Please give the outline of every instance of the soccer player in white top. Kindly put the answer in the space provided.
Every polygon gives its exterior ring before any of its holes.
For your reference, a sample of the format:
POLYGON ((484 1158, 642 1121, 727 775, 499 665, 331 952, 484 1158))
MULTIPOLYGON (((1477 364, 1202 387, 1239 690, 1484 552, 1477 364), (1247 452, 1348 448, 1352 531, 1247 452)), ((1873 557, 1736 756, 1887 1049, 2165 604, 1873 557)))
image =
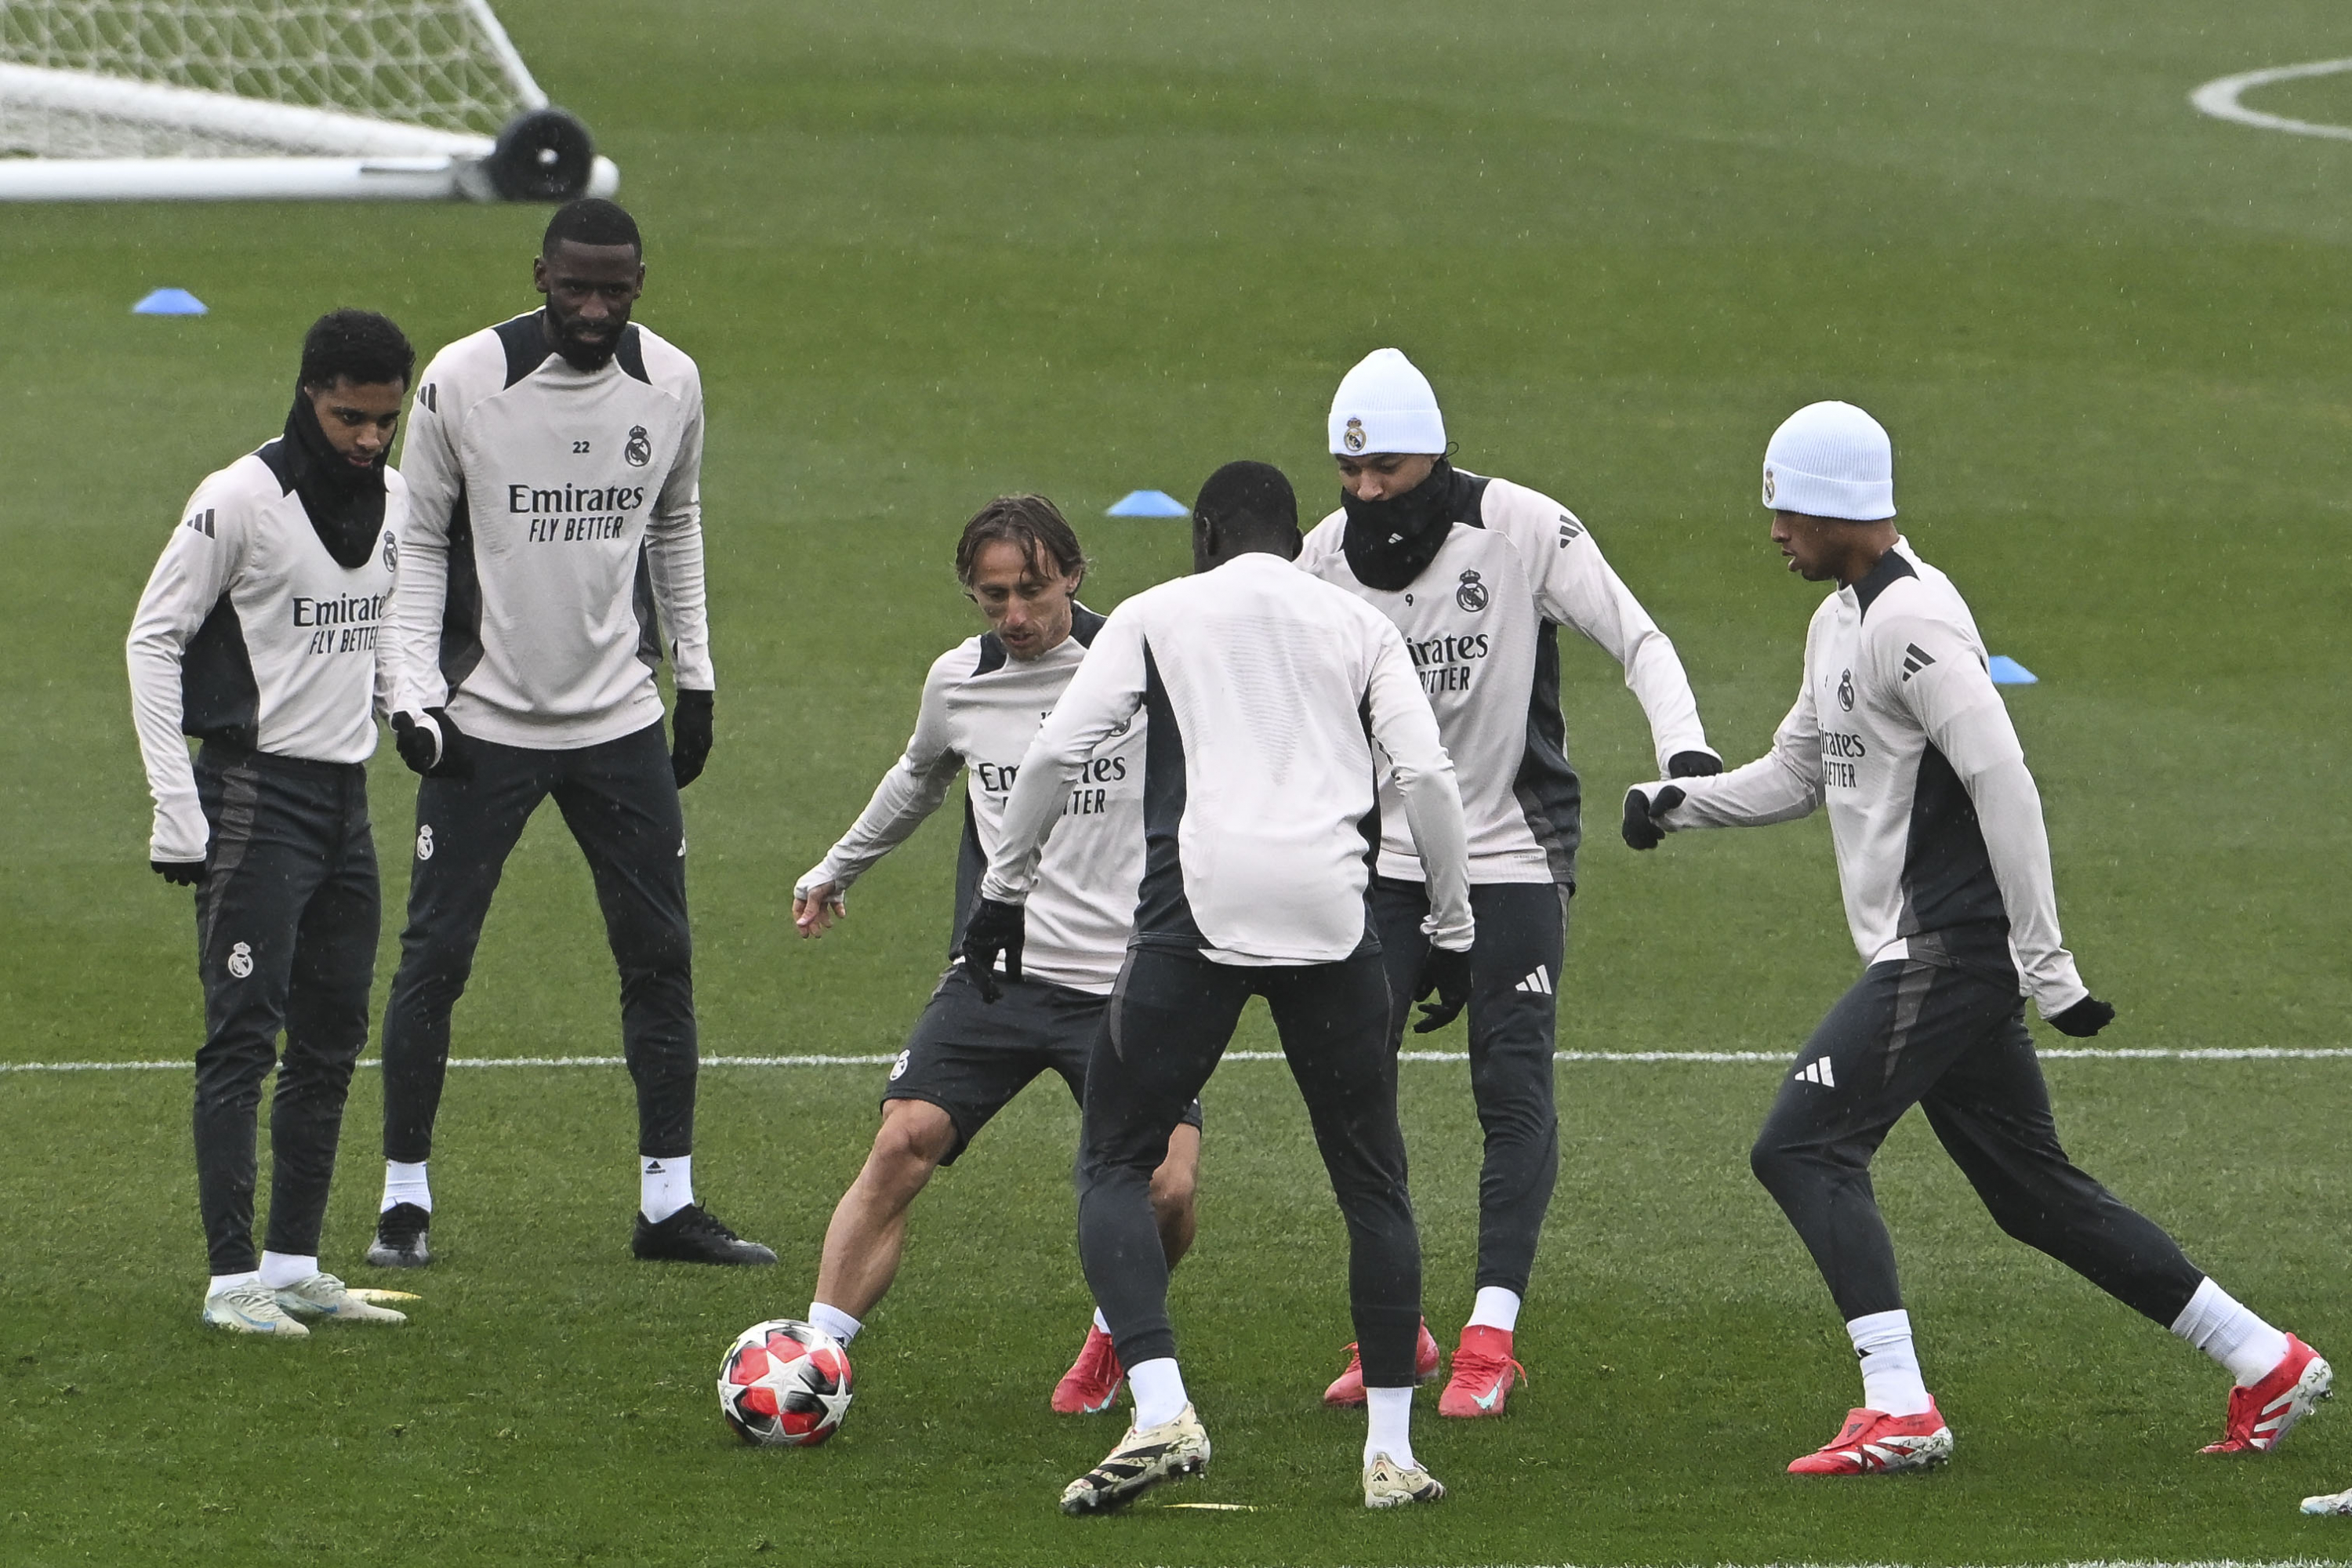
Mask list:
POLYGON ((1866 970, 1800 1052, 1752 1150, 1753 1168, 1814 1255, 1861 1360, 1864 1398, 1830 1444, 1790 1465, 1792 1474, 1856 1475, 1929 1467, 1949 1458, 1953 1437, 1925 1385, 1868 1167, 1885 1133, 1916 1103, 2000 1226, 2214 1357, 2234 1378, 2223 1435, 2206 1453, 2268 1451, 2330 1390, 2329 1363, 2240 1304, 2188 1260, 2172 1238, 2071 1163, 2059 1141, 2021 997, 2064 1035, 2095 1036, 2116 1014, 2088 992, 2061 939, 2041 802, 1968 607, 1948 578, 1920 559, 1895 530, 1890 439, 1862 409, 1832 401, 1801 408, 1770 438, 1762 476, 1773 541, 1799 576, 1836 584, 1808 628, 1801 689, 1766 756, 1720 776, 1638 785, 1626 799, 1623 835, 1634 849, 1654 848, 1664 831, 1780 823, 1828 806, 1849 925, 1866 970))
MULTIPOLYGON (((949 968, 889 1072, 882 1095, 882 1124, 862 1173, 839 1202, 825 1237, 810 1322, 847 1344, 892 1283, 904 1245, 908 1208, 939 1165, 952 1163, 998 1110, 1041 1072, 1055 1071, 1083 1105, 1087 1068, 1132 930, 1141 866, 1144 724, 1140 720, 1101 742, 1069 791, 1029 906, 1032 939, 1023 976, 993 981, 994 1005, 958 961, 949 968)), ((803 937, 822 934, 844 910, 849 886, 938 810, 959 771, 968 778, 950 954, 958 952, 981 876, 1000 838, 1004 808, 1027 746, 1081 664, 1105 620, 1076 599, 1087 564, 1071 526, 1045 497, 1018 494, 995 499, 968 521, 956 548, 956 574, 991 628, 940 657, 926 678, 913 736, 856 822, 794 889, 794 919, 803 937)), ((1201 1117, 1195 1103, 1170 1135, 1150 1187, 1161 1248, 1171 1268, 1192 1244, 1201 1117)), ((1124 1374, 1099 1320, 1051 1399, 1056 1413, 1088 1414, 1108 1410, 1124 1374)))
POLYGON ((420 782, 407 921, 383 1028, 385 1188, 371 1263, 408 1268, 430 1262, 428 1160, 449 1049, 450 1021, 506 859, 535 809, 551 795, 589 863, 620 978, 623 1049, 637 1091, 639 1193, 632 1248, 642 1258, 726 1264, 772 1264, 772 1251, 736 1236, 695 1201, 690 1162, 698 1062, 680 790, 700 773, 711 744, 712 694, 698 489, 704 421, 698 370, 688 356, 629 318, 644 283, 643 246, 634 219, 612 202, 583 197, 552 216, 533 270, 545 307, 447 345, 426 368, 401 458, 412 505, 402 536, 388 637, 395 742, 420 782), (675 743, 666 743, 655 668, 667 651, 676 670, 675 743))
POLYGON ((380 888, 367 804, 364 763, 377 744, 379 629, 404 495, 386 459, 414 365, 414 350, 386 317, 348 309, 321 317, 306 335, 294 401, 282 436, 205 479, 186 505, 142 595, 127 645, 133 714, 155 809, 148 858, 167 883, 194 888, 206 1029, 195 1059, 194 1128, 199 1202, 212 1268, 202 1320, 233 1331, 304 1337, 306 1318, 402 1323, 402 1314, 359 1301, 318 1265, 322 1227, 350 1076, 364 1041, 380 921, 380 888), (273 1067, 273 1186, 264 1251, 253 1249, 258 1096, 273 1067), (202 742, 193 763, 183 735, 202 742))
MULTIPOLYGON (((1648 720, 1659 768, 1676 778, 1719 771, 1675 649, 1603 558, 1591 531, 1569 510, 1536 489, 1453 468, 1443 415, 1428 381, 1399 350, 1369 354, 1340 381, 1328 414, 1328 440, 1341 477, 1342 505, 1308 534, 1298 564, 1369 602, 1400 627, 1458 774, 1469 831, 1470 872, 1478 932, 1466 984, 1472 1093, 1484 1137, 1475 1300, 1437 1408, 1451 1418, 1502 1415, 1519 1367, 1514 1332, 1558 1172, 1559 1141, 1553 1079, 1558 995, 1580 832, 1579 777, 1567 758, 1556 639, 1562 627, 1580 633, 1616 659, 1648 720)), ((1401 1044, 1409 1002, 1433 989, 1420 926, 1429 904, 1412 832, 1391 793, 1383 796, 1373 912, 1395 997, 1391 1047, 1401 1044)), ((1324 1395, 1335 1406, 1362 1403, 1360 1365, 1353 1360, 1324 1395)), ((1426 1034, 1463 1011, 1461 994, 1441 991, 1414 1028, 1426 1034)), ((1416 1373, 1426 1379, 1439 1371, 1439 1345, 1423 1327, 1416 1343, 1416 1373)))
POLYGON ((1149 1184, 1181 1117, 1214 1068, 1250 996, 1266 997, 1350 1236, 1350 1289, 1370 1408, 1362 1480, 1368 1507, 1436 1500, 1444 1490, 1412 1454, 1409 1427, 1421 1271, 1388 1037, 1389 989, 1366 902, 1368 844, 1381 754, 1427 859, 1432 901, 1426 933, 1440 950, 1466 954, 1473 937, 1462 805, 1444 750, 1397 630, 1360 601, 1291 569, 1299 543, 1295 497, 1281 473, 1261 463, 1222 468, 1200 491, 1193 521, 1196 574, 1132 596, 1115 610, 1024 758, 962 944, 969 973, 1022 973, 1024 901, 1036 889, 1039 850, 1069 828, 1063 801, 1104 742, 1145 713, 1142 878, 1131 944, 1087 1071, 1079 1171, 1081 1258, 1135 1394, 1134 1424, 1109 1457, 1063 1491, 1062 1510, 1076 1515, 1120 1506, 1160 1481, 1205 1468, 1211 1450, 1179 1371, 1149 1184))

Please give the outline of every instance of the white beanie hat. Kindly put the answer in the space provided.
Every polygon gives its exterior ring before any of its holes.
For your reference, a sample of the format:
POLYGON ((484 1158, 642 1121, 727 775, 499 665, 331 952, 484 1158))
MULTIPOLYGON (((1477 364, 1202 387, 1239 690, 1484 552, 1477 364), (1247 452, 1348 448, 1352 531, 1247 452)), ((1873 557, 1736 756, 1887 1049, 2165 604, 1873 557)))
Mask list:
POLYGON ((1763 464, 1762 503, 1774 510, 1852 521, 1879 521, 1895 517, 1891 440, 1883 426, 1863 409, 1841 401, 1823 401, 1801 408, 1780 425, 1770 438, 1763 464))
POLYGON ((1372 453, 1444 454, 1447 446, 1443 419, 1431 384, 1400 350, 1384 347, 1366 356, 1344 376, 1335 395, 1328 418, 1328 448, 1334 455, 1357 456, 1372 453))

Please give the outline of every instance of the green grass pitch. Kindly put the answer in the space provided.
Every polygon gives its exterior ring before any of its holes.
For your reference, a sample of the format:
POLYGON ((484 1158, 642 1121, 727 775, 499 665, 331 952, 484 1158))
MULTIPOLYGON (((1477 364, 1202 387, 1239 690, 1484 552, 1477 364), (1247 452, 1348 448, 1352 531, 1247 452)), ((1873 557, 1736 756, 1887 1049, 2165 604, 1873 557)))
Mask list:
MULTIPOLYGON (((897 752, 927 660, 972 626, 948 572, 952 531, 982 498, 1019 487, 1061 499, 1096 554, 1098 608, 1184 567, 1181 526, 1098 517, 1129 488, 1192 489, 1231 457, 1280 461, 1316 507, 1330 495, 1321 411, 1349 363, 1394 342, 1433 374, 1465 465, 1544 487, 1578 510, 1682 649, 1717 744, 1753 756, 1791 697, 1812 589, 1780 578, 1755 495, 1763 439, 1801 402, 1851 397, 1893 429, 1907 533, 1969 593, 1990 643, 2043 677, 2010 699, 2048 803, 2068 937, 2130 1047, 2343 1046, 2352 330, 2352 147, 2203 120, 2186 96, 2213 76, 2345 53, 2341 9, 2312 0, 1747 4, 956 5, 507 0, 499 7, 544 83, 596 129, 652 241, 644 319, 698 356, 706 379, 719 747, 688 800, 706 1052, 895 1051, 940 961, 953 834, 933 826, 855 891, 850 922, 819 944, 790 938, 789 893, 897 752)), ((697 1170, 707 1200, 784 1258, 767 1273, 692 1273, 629 1260, 631 1097, 619 1070, 457 1072, 441 1129, 437 1267, 408 1329, 270 1346, 206 1334, 182 1074, 0 1074, 0 1561, 13 1565, 307 1560, 406 1564, 1891 1563, 2352 1558, 2352 1527, 2296 1514, 2300 1496, 2352 1484, 2352 1415, 2325 1411, 2273 1459, 2208 1462, 2224 1382, 2200 1357, 1995 1231, 1915 1119, 1880 1169, 1930 1377, 1958 1435, 1955 1464, 1923 1479, 1804 1486, 1780 1473, 1857 1394, 1849 1351, 1809 1261, 1744 1166, 1773 1078, 1759 1065, 1562 1065, 1563 1176, 1519 1344, 1535 1380, 1500 1422, 1422 1423, 1416 1447, 1454 1491, 1441 1509, 1367 1517, 1353 1492, 1360 1422, 1318 1405, 1347 1329, 1340 1229, 1282 1069, 1235 1062, 1211 1085, 1202 1240, 1175 1290, 1189 1377, 1217 1444, 1212 1475, 1163 1496, 1253 1508, 1065 1521, 1052 1500, 1117 1434, 1045 1408, 1085 1314, 1066 1180, 1076 1115, 1053 1084, 1028 1093, 918 1205, 907 1270, 857 1347, 858 1405, 823 1452, 751 1452, 720 1429, 709 1378, 738 1329, 805 1309, 824 1220, 869 1138, 877 1068, 709 1069, 697 1170)), ((339 303, 387 309, 425 349, 528 305, 533 209, 148 206, 0 212, 6 704, 0 726, 0 1062, 184 1058, 201 1031, 186 900, 152 878, 120 649, 137 590, 194 480, 278 428, 301 327, 339 303), (209 302, 200 321, 133 319, 130 302, 170 284, 209 302)), ((1603 658, 1576 647, 1564 700, 1594 819, 1561 1001, 1565 1047, 1790 1050, 1853 973, 1822 824, 1678 840, 1638 861, 1613 840, 1614 800, 1650 768, 1638 713, 1603 658)), ((2062 1125, 2076 1155, 2272 1318, 2351 1358, 2349 1062, 2053 1062, 2062 1125)), ((583 866, 549 812, 512 862, 457 1028, 465 1056, 612 1054, 614 988, 583 866)), ((1404 1080, 1433 1324, 1449 1338, 1469 1306, 1476 1138, 1460 1065, 1413 1064, 1404 1080)), ((376 1190, 377 1077, 353 1093, 326 1262, 354 1277, 376 1190)), ((387 751, 373 772, 393 965, 413 790, 387 751)), ((2282 87, 2257 108, 2352 123, 2352 77, 2282 87)))

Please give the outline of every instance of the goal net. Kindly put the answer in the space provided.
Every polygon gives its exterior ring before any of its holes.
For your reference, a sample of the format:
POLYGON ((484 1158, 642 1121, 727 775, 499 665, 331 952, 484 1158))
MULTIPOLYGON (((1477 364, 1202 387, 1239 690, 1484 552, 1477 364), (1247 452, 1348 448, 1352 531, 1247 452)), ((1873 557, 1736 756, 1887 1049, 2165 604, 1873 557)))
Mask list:
POLYGON ((381 195, 552 199, 615 186, 618 172, 594 153, 583 126, 550 104, 486 0, 0 0, 0 199, 381 195))

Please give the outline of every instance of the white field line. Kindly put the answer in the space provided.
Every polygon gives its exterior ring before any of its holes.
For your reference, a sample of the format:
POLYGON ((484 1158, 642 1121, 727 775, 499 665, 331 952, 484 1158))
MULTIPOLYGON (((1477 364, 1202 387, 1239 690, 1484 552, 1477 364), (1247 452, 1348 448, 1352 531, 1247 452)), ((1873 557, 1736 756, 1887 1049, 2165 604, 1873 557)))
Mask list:
POLYGON ((2352 58, 2340 58, 2247 71, 2221 78, 2200 86, 2189 96, 2192 106, 2209 116, 2251 126, 2294 134, 2340 140, 2352 140, 2352 126, 2321 123, 2270 114, 2247 108, 2241 101, 2242 95, 2252 89, 2278 82, 2352 71, 2352 58))
MULTIPOLYGON (((2044 1060, 2142 1061, 2352 1060, 2352 1047, 2310 1048, 2257 1047, 2173 1048, 2053 1047, 2037 1052, 2044 1060)), ((1562 1051, 1555 1055, 1559 1063, 1788 1066, 1793 1058, 1788 1053, 1748 1051, 1562 1051)), ((885 1066, 897 1060, 895 1053, 844 1055, 822 1054, 702 1057, 701 1067, 771 1068, 885 1066)), ((0 1073, 44 1073, 191 1070, 189 1060, 0 1062, 0 1073)), ((617 1068, 626 1065, 620 1056, 567 1056, 497 1058, 449 1058, 450 1068, 617 1068)), ((1400 1051, 1402 1061, 1422 1063, 1465 1063, 1466 1052, 1400 1051)), ((1228 1051, 1223 1061, 1268 1062, 1285 1059, 1279 1051, 1228 1051)), ((355 1064, 362 1068, 380 1068, 382 1058, 365 1058, 355 1064)))

